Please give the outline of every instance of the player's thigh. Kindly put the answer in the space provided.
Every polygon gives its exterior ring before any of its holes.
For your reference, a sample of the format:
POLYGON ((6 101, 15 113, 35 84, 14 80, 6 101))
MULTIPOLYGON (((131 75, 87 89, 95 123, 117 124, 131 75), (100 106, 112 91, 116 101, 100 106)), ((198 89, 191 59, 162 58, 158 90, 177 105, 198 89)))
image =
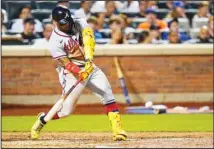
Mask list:
MULTIPOLYGON (((72 77, 68 75, 67 77, 66 75, 65 83, 65 87, 64 85, 63 92, 66 93, 67 93, 74 84, 77 84, 75 83, 79 80, 77 78, 73 77, 72 77)), ((79 83, 73 90, 70 94, 75 94, 73 93, 77 94, 80 94, 83 90, 85 87, 86 83, 83 81, 79 83)))
POLYGON ((110 103, 114 101, 114 97, 112 91, 111 86, 106 76, 102 71, 101 69, 97 68, 95 69, 97 69, 92 75, 88 81, 86 87, 99 97, 100 97, 103 103, 106 104, 110 103))
MULTIPOLYGON (((64 102, 62 106, 58 112, 59 116, 60 114, 64 115, 67 115, 73 111, 78 100, 81 94, 85 87, 86 83, 84 82, 80 82, 67 97, 64 102)), ((61 79, 61 84, 63 89, 62 94, 67 93, 70 88, 76 83, 77 79, 71 74, 65 74, 61 79)))
MULTIPOLYGON (((69 73, 65 72, 63 68, 61 68, 61 70, 59 72, 59 81, 61 85, 62 89, 62 93, 64 94, 65 93, 76 83, 78 78, 77 78, 71 73, 69 73)), ((79 83, 72 92, 80 93, 82 89, 83 90, 84 88, 86 83, 82 81, 82 82, 79 83)))

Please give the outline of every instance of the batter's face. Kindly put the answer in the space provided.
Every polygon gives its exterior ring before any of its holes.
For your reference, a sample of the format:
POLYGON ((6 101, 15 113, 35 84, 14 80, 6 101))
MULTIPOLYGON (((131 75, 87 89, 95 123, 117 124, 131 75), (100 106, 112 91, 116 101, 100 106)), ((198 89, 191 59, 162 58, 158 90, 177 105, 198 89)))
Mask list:
POLYGON ((56 24, 59 29, 60 30, 64 32, 68 32, 70 30, 70 26, 69 23, 68 23, 64 25, 62 25, 57 22, 56 23, 56 24))

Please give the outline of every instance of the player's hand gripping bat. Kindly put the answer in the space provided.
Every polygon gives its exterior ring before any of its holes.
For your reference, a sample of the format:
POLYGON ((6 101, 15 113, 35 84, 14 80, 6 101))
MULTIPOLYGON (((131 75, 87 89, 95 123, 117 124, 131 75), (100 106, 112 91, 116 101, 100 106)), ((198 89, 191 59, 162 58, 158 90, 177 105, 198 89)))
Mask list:
POLYGON ((130 96, 129 98, 127 87, 126 86, 124 77, 119 64, 117 57, 114 57, 114 62, 116 66, 117 74, 120 81, 120 83, 122 87, 124 96, 125 96, 125 100, 128 105, 132 104, 131 103, 130 96))

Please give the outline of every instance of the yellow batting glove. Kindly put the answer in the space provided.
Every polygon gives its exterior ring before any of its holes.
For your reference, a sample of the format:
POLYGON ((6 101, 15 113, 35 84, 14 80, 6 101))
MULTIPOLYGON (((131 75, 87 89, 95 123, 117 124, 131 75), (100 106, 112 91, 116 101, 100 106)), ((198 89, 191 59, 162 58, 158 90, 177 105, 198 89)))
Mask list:
POLYGON ((92 64, 92 61, 88 60, 85 62, 85 66, 83 71, 82 69, 79 73, 79 77, 82 78, 84 79, 82 80, 87 80, 90 74, 93 72, 94 68, 92 64))
POLYGON ((79 74, 79 78, 82 78, 83 80, 83 81, 87 80, 89 75, 88 72, 84 71, 80 71, 79 74))

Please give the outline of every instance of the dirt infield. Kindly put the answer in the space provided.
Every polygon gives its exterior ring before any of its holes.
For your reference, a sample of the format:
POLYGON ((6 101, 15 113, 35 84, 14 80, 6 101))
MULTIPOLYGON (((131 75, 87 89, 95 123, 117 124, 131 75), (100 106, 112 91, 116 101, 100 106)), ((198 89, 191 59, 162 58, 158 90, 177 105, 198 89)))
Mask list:
POLYGON ((112 134, 109 132, 102 133, 78 132, 62 132, 58 133, 54 132, 43 132, 38 140, 34 141, 30 140, 29 132, 2 132, 2 147, 5 148, 64 148, 107 148, 116 147, 120 148, 124 147, 129 148, 129 147, 138 148, 180 148, 213 148, 213 132, 135 132, 137 133, 132 132, 128 133, 129 137, 127 141, 121 142, 116 142, 111 140, 112 134))
MULTIPOLYGON (((52 105, 12 105, 2 103, 2 116, 6 116, 11 115, 15 116, 16 115, 36 115, 42 111, 44 112, 48 112, 52 106, 52 105)), ((92 104, 88 105, 87 104, 83 105, 77 105, 77 107, 75 109, 73 114, 104 114, 104 109, 102 104, 92 104)), ((213 108, 213 102, 205 102, 199 103, 195 102, 186 103, 188 102, 178 103, 175 102, 171 103, 167 103, 165 104, 168 108, 172 108, 176 106, 182 106, 192 108, 199 108, 203 106, 209 106, 212 110, 213 108)), ((119 104, 120 113, 124 114, 125 112, 125 107, 128 107, 124 104, 119 104)), ((144 106, 144 104, 132 104, 132 106, 144 106)), ((158 104, 162 104, 164 103, 155 103, 158 104)))

